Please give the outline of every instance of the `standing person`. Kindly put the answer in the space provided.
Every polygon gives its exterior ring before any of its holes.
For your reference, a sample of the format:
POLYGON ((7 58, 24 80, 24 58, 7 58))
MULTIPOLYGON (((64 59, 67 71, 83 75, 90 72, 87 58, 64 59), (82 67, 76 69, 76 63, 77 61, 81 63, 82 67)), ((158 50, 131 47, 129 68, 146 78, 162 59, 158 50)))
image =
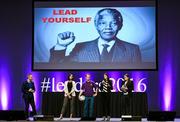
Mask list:
POLYGON ((33 115, 34 115, 38 114, 36 113, 36 109, 34 99, 35 86, 34 85, 33 78, 32 74, 28 74, 27 79, 22 85, 22 89, 23 97, 25 104, 25 115, 27 120, 29 120, 29 112, 28 114, 29 105, 31 105, 33 111, 33 115))
POLYGON ((112 86, 112 82, 109 78, 109 77, 107 73, 104 73, 104 78, 102 82, 100 84, 100 89, 102 93, 102 102, 103 100, 102 105, 103 119, 104 122, 105 120, 105 119, 108 121, 110 121, 110 106, 111 94, 112 86), (106 118, 107 117, 107 119, 106 118))
POLYGON ((128 74, 125 74, 124 77, 124 81, 122 81, 121 87, 122 93, 123 91, 122 102, 122 107, 123 105, 122 110, 122 114, 125 115, 131 115, 132 113, 132 92, 134 89, 134 85, 132 79, 131 81, 128 74))
POLYGON ((86 81, 82 86, 81 90, 79 94, 79 98, 82 94, 83 93, 85 97, 84 108, 84 112, 83 116, 86 118, 93 118, 94 106, 94 97, 98 96, 97 95, 97 91, 98 91, 97 85, 93 82, 91 80, 91 76, 90 74, 86 74, 86 81), (95 91, 94 93, 93 89, 94 87, 95 91), (91 104, 90 105, 90 106, 87 105, 91 104), (89 116, 88 114, 89 112, 89 116))
POLYGON ((72 79, 74 79, 73 74, 71 74, 68 76, 68 80, 66 82, 65 80, 64 91, 64 100, 63 105, 61 110, 60 119, 62 119, 68 104, 68 101, 70 101, 70 119, 71 119, 74 113, 75 96, 76 96, 75 90, 76 84, 75 86, 75 81, 72 79))

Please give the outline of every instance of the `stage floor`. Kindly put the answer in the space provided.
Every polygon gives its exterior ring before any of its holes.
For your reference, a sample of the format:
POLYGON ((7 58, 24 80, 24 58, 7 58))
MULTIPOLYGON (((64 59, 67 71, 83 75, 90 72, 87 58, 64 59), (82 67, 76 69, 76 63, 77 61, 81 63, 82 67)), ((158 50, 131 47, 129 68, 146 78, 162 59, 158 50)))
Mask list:
MULTIPOLYGON (((79 118, 73 118, 72 121, 69 120, 71 119, 67 118, 63 118, 62 120, 58 120, 58 118, 54 118, 54 121, 62 121, 60 122, 64 121, 65 122, 69 121, 70 122, 75 121, 79 121, 81 119, 79 118)), ((112 122, 116 122, 121 121, 121 118, 111 118, 110 122, 111 121, 112 122)), ((102 122, 102 118, 96 118, 96 121, 98 122, 102 122)), ((140 122, 148 122, 147 119, 148 118, 142 118, 142 121, 140 122)), ((176 122, 180 122, 180 118, 176 118, 175 121, 176 122)), ((86 122, 87 122, 87 121, 86 120, 86 122)), ((161 122, 162 122, 162 121, 161 120, 161 122)))
MULTIPOLYGON (((79 118, 74 118, 70 120, 69 118, 64 118, 61 120, 57 119, 59 118, 54 118, 54 121, 59 122, 71 122, 78 121, 81 119, 79 118)), ((111 118, 110 122, 111 121, 112 122, 116 122, 121 121, 121 118, 111 118)), ((142 118, 142 121, 140 122, 150 122, 152 121, 147 121, 147 118, 142 118)), ((99 122, 97 121, 102 122, 102 118, 96 118, 96 121, 99 122)), ((175 121, 176 122, 180 122, 180 118, 176 118, 175 121)), ((29 121, 19 120, 19 122, 29 122, 29 121)), ((33 118, 30 118, 30 121, 34 121, 33 120, 33 118)), ((1 120, 0 120, 0 122, 6 122, 1 120)), ((11 122, 13 122, 12 120, 11 122)), ((15 120, 14 122, 16 122, 15 120)), ((41 122, 43 122, 42 120, 41 122)), ((85 122, 87 122, 86 120, 85 122)))

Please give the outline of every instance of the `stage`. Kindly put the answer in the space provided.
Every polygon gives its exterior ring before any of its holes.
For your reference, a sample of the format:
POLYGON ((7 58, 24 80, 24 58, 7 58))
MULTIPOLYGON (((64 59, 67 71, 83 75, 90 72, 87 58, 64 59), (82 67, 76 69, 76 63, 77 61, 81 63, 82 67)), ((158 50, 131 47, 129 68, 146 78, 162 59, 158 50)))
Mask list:
MULTIPOLYGON (((42 114, 45 115, 53 115, 54 117, 58 117, 60 113, 63 104, 64 94, 65 93, 55 92, 44 92, 42 96, 42 114)), ((144 92, 133 92, 132 95, 132 115, 135 116, 141 116, 145 118, 147 116, 148 112, 148 105, 147 94, 144 92)), ((110 109, 110 116, 113 118, 120 118, 122 113, 123 106, 122 102, 122 98, 123 96, 121 92, 117 92, 119 93, 111 93, 111 97, 110 102, 111 100, 110 109)), ((103 102, 101 98, 102 98, 102 94, 99 92, 97 97, 95 98, 94 113, 97 118, 103 116, 102 113, 103 108, 102 104, 103 102)), ((74 117, 82 117, 83 108, 84 102, 79 101, 78 98, 78 94, 80 93, 75 93, 77 94, 75 102, 75 112, 74 117)), ((67 110, 67 111, 64 116, 65 117, 69 117, 70 112, 69 111, 69 104, 67 110)))
MULTIPOLYGON (((69 122, 78 121, 81 119, 79 118, 72 118, 71 120, 68 118, 64 118, 61 120, 57 119, 59 118, 54 118, 54 121, 61 122, 69 122)), ((111 121, 112 122, 116 122, 121 121, 121 118, 111 118, 110 122, 111 121)), ((147 121, 147 118, 142 118, 142 122, 148 122, 148 119, 147 121)), ((174 122, 179 122, 180 120, 180 118, 175 118, 174 122)), ((97 118, 96 121, 99 122, 97 121, 101 122, 100 121, 102 122, 102 118, 97 118)), ((19 122, 25 122, 25 120, 19 120, 19 122)), ((33 121, 33 118, 30 118, 30 121, 33 121)), ((0 121, 1 122, 6 122, 4 121, 0 121)), ((154 122, 153 121, 149 121, 149 122, 154 122)), ((13 122, 13 121, 12 120, 12 122, 13 122)), ((28 122, 28 121, 27 120, 27 122, 28 122)), ((170 121, 169 120, 169 122, 170 122, 170 121)))
POLYGON ((87 0, 83 1, 79 0, 30 0, 26 1, 20 0, 6 0, 1 2, 0 37, 1 41, 0 56, 0 122, 8 121, 20 121, 25 122, 28 117, 30 121, 68 121, 72 122, 81 120, 81 117, 86 116, 96 117, 96 121, 102 121, 103 115, 110 116, 112 121, 122 121, 122 115, 132 115, 131 120, 135 118, 147 122, 151 118, 169 120, 169 118, 173 118, 175 122, 180 122, 180 94, 179 90, 180 82, 180 40, 180 15, 177 14, 180 9, 176 1, 156 0, 87 0), (44 116, 41 118, 33 118, 33 115, 44 116), (64 117, 62 120, 57 119, 60 115, 64 117), (75 117, 70 120, 70 116, 75 117))

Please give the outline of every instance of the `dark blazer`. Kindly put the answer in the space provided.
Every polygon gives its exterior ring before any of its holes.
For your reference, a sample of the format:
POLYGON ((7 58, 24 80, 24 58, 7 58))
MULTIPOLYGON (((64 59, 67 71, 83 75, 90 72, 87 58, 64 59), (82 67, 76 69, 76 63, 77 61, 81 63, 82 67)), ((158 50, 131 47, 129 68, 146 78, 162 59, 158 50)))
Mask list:
MULTIPOLYGON (((23 98, 28 98, 33 97, 33 93, 28 91, 30 89, 27 81, 26 81, 22 84, 22 88, 23 98)), ((31 89, 35 91, 35 89, 34 82, 30 82, 32 83, 32 88, 31 89)))
MULTIPOLYGON (((113 88, 112 85, 112 81, 110 80, 108 80, 108 84, 111 86, 107 87, 107 92, 110 93, 113 88)), ((103 82, 102 84, 103 80, 100 84, 100 89, 102 92, 103 88, 103 82)))
MULTIPOLYGON (((133 81, 129 80, 126 85, 128 89, 127 91, 128 93, 132 93, 132 90, 134 90, 134 86, 133 81)), ((121 87, 125 84, 125 79, 123 82, 122 80, 121 87)))
MULTIPOLYGON (((71 62, 92 62, 90 63, 96 62, 100 62, 100 55, 98 47, 98 38, 92 41, 80 43, 76 44, 75 48, 72 51, 69 56, 65 56, 65 50, 63 50, 57 51, 53 49, 56 47, 51 48, 50 51, 50 58, 49 62, 54 63, 71 62)), ((141 61, 141 53, 138 45, 133 44, 117 39, 111 50, 109 53, 111 58, 111 61, 109 62, 126 63, 140 63, 141 61)))

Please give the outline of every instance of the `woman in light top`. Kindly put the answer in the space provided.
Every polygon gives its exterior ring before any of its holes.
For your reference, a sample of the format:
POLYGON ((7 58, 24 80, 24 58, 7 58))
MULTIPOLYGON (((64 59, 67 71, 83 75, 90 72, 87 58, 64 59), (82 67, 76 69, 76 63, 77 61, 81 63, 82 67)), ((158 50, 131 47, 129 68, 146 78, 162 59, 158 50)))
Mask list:
POLYGON ((60 119, 62 119, 68 104, 68 101, 70 101, 70 118, 72 118, 74 111, 75 97, 76 96, 75 89, 75 81, 73 80, 74 78, 73 79, 73 74, 69 74, 68 79, 69 80, 65 81, 64 90, 64 99, 62 108, 60 116, 60 119))

